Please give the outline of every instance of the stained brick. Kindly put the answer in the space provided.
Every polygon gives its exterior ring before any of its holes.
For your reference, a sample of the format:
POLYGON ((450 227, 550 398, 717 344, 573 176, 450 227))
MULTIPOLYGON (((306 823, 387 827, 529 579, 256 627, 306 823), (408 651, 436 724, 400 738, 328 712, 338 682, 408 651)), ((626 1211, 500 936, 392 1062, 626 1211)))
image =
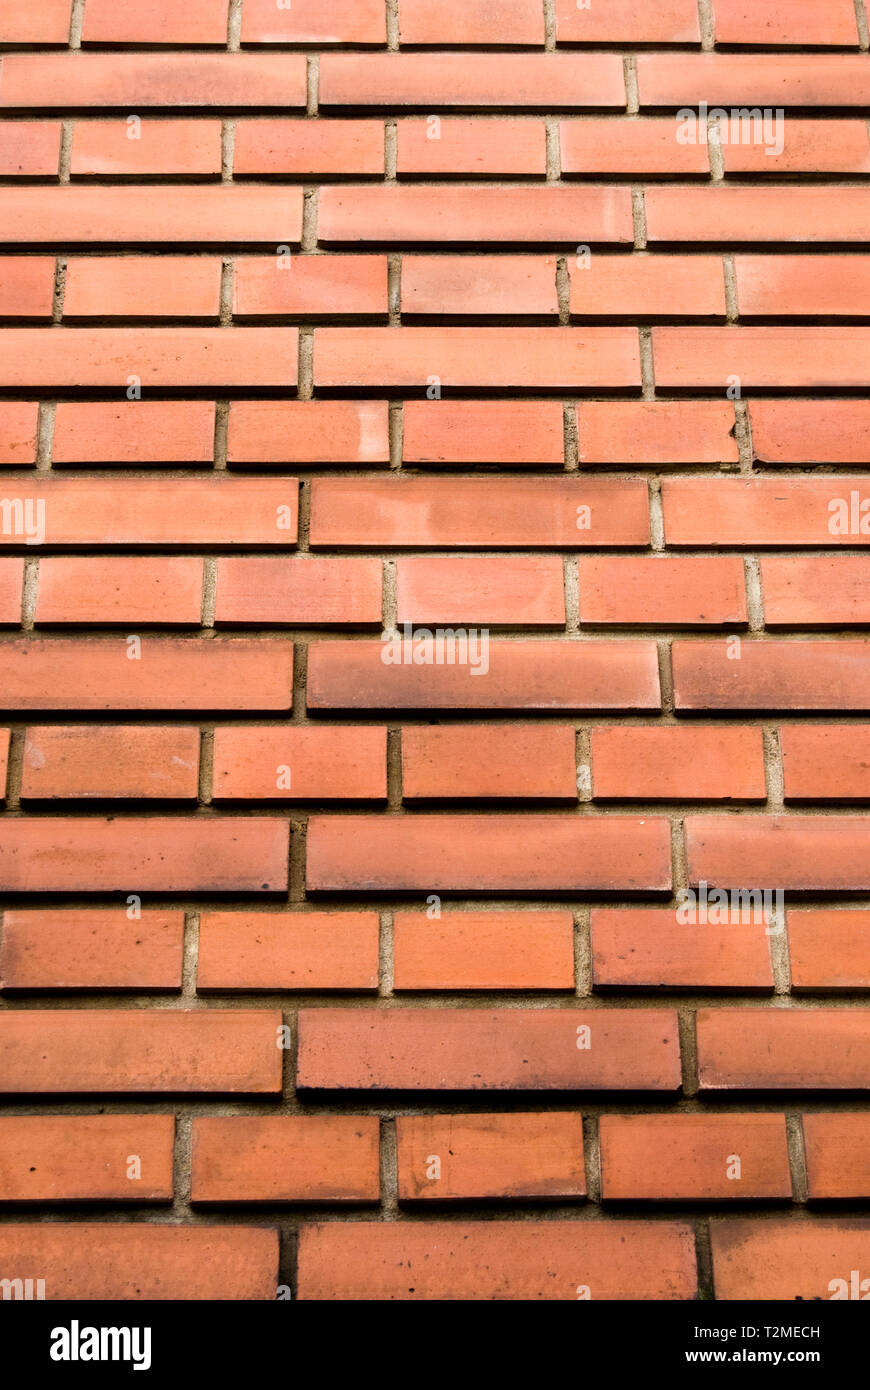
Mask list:
POLYGON ((399 1201, 432 1201, 498 1198, 502 1200, 579 1198, 586 1196, 581 1115, 577 1114, 526 1114, 502 1115, 401 1116, 397 1121, 399 1201))
POLYGON ((336 990, 374 991, 378 984, 379 923, 374 912, 271 912, 209 911, 201 914, 197 978, 197 990, 289 991, 336 990))
POLYGON ((3 938, 0 950, 0 976, 4 990, 68 989, 85 990, 180 990, 182 980, 184 921, 183 912, 142 909, 138 917, 127 915, 131 908, 77 909, 7 909, 3 916, 3 938))
POLYGON ((379 1121, 373 1116, 310 1116, 240 1117, 197 1116, 193 1122, 191 1169, 192 1175, 191 1200, 195 1202, 376 1202, 379 1198, 379 1121))

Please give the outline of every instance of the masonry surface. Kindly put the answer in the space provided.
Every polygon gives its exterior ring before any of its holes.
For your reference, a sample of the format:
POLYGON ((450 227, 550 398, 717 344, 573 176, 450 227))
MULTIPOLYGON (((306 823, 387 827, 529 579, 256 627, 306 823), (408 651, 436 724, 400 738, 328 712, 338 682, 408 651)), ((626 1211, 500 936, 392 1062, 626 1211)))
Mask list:
POLYGON ((870 58, 865 0, 55 0, 7 0, 0 15, 0 697, 0 1279, 44 1279, 47 1299, 825 1299, 870 1277, 870 269, 870 58))

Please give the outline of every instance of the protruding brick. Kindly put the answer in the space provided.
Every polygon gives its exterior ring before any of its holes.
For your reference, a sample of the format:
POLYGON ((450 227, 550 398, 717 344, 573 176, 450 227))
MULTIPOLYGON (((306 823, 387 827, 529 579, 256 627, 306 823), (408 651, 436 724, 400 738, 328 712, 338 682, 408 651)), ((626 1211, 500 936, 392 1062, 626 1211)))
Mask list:
POLYGON ((249 256, 237 258, 234 267, 234 284, 233 311, 237 318, 330 317, 341 319, 358 315, 386 319, 389 310, 387 263, 385 255, 293 255, 287 265, 274 256, 260 257, 249 256))
POLYGON ((841 625, 847 628, 870 625, 870 555, 811 556, 813 555, 763 556, 760 561, 765 619, 767 627, 830 627, 841 625))
POLYGON ((384 172, 384 125, 382 120, 347 120, 313 121, 303 119, 265 118, 250 120, 242 118, 236 124, 233 170, 235 176, 292 174, 300 176, 325 176, 342 175, 382 177, 384 172))
POLYGON ((720 908, 704 910, 703 906, 689 901, 681 912, 676 909, 620 909, 594 908, 591 915, 593 982, 598 989, 754 990, 771 992, 774 986, 765 914, 728 909, 724 913, 720 908))
POLYGON ((450 401, 437 402, 407 401, 404 406, 403 461, 413 464, 497 464, 501 466, 542 464, 563 465, 565 452, 563 412, 559 402, 539 401, 450 401))
MULTIPOLYGON (((155 107, 171 109, 305 107, 308 92, 305 55, 257 53, 131 52, 37 53, 6 55, 0 77, 0 107, 36 107, 57 110, 110 107, 127 113, 155 107)), ((167 209, 159 202, 153 212, 165 218, 167 209)), ((104 197, 107 189, 94 190, 104 197)))
POLYGON ((866 820, 856 816, 821 817, 792 815, 775 817, 690 817, 686 823, 690 883, 708 882, 727 889, 787 889, 805 891, 854 891, 870 888, 870 875, 866 863, 866 820))
POLYGON ((403 799, 529 799, 577 802, 577 776, 574 727, 551 725, 455 725, 443 726, 407 726, 402 733, 403 799))
POLYGON ((570 311, 573 318, 643 318, 696 317, 724 319, 726 313, 725 286, 721 258, 713 256, 667 256, 648 253, 644 257, 594 255, 583 268, 578 268, 569 257, 570 311))
MULTIPOLYGON (((436 108, 500 109, 623 108, 626 100, 622 56, 613 53, 595 54, 407 53, 367 55, 324 53, 320 65, 320 104, 325 107, 346 106, 430 111, 436 108)), ((856 80, 856 100, 862 93, 860 82, 856 80)), ((0 84, 0 102, 5 92, 0 84)))
POLYGON ((140 916, 128 916, 130 909, 7 909, 3 915, 3 939, 0 951, 0 979, 5 990, 93 989, 98 990, 179 990, 182 982, 184 916, 182 912, 140 908, 140 916))
POLYGON ((357 464, 375 465, 389 462, 388 403, 380 401, 351 402, 335 401, 235 401, 231 404, 228 440, 228 461, 229 465, 303 463, 307 465, 327 463, 345 466, 357 464))
POLYGON ((188 726, 160 728, 114 725, 29 727, 24 746, 21 799, 151 799, 195 802, 197 797, 200 735, 199 728, 188 726))
POLYGON ((311 800, 386 800, 386 729, 378 727, 329 728, 218 728, 214 735, 213 797, 217 800, 246 800, 292 802, 311 800))
POLYGON ((188 178, 208 177, 217 178, 221 173, 221 121, 204 119, 149 120, 136 117, 138 124, 131 125, 128 118, 120 115, 110 119, 81 119, 74 122, 69 171, 73 177, 81 176, 107 178, 182 175, 188 178))
POLYGON ((793 990, 870 990, 870 913, 859 910, 790 910, 787 915, 792 985, 793 990))
POLYGON ((0 123, 0 176, 51 177, 57 176, 59 165, 61 126, 59 121, 18 121, 0 123))
POLYGON ((212 402, 143 401, 112 403, 63 401, 56 405, 52 453, 54 465, 86 463, 98 465, 122 463, 134 466, 145 464, 212 464, 214 450, 215 408, 212 402))
POLYGON ((513 316, 524 315, 556 317, 559 309, 556 282, 556 257, 500 256, 465 257, 412 255, 402 258, 402 313, 404 317, 477 316, 513 316))
POLYGON ((868 1285, 861 1282, 870 1263, 870 1220, 823 1221, 817 1218, 809 1221, 780 1220, 711 1222, 714 1288, 717 1301, 748 1300, 804 1301, 866 1298, 868 1285))
POLYGON ((779 731, 783 762, 785 800, 790 801, 830 801, 842 802, 870 800, 870 726, 866 725, 786 725, 779 731))
POLYGON ((575 0, 556 0, 557 39, 559 43, 606 43, 623 45, 644 44, 696 44, 700 42, 699 18, 696 5, 690 0, 663 0, 651 7, 643 0, 608 0, 607 6, 593 5, 582 8, 578 7, 575 0))
POLYGON ((801 1118, 806 1156, 808 1192, 809 1199, 852 1199, 870 1197, 870 1117, 865 1113, 816 1113, 804 1113, 801 1118))
POLYGON ((696 557, 670 556, 599 556, 579 556, 580 623, 631 626, 745 626, 747 619, 743 558, 739 556, 696 557))
POLYGON ((582 1116, 568 1113, 524 1114, 405 1116, 397 1118, 398 1174, 399 1201, 479 1200, 497 1198, 503 1200, 581 1198, 586 1195, 582 1123, 582 1116))
POLYGON ((436 118, 437 125, 429 118, 409 118, 398 120, 397 175, 466 175, 470 177, 507 176, 544 176, 546 172, 546 135, 544 122, 518 118, 436 118))
POLYGON ((535 0, 486 0, 486 4, 469 3, 465 0, 442 0, 438 6, 433 6, 430 0, 399 0, 399 35, 401 44, 461 47, 468 45, 544 46, 544 13, 535 0))
POLYGON ((301 1116, 286 1115, 270 1117, 242 1116, 198 1116, 193 1120, 191 1166, 191 1201, 196 1202, 378 1202, 380 1194, 379 1157, 379 1122, 376 1116, 317 1115, 301 1116))
POLYGON ((201 916, 198 957, 197 990, 287 991, 336 990, 373 991, 378 987, 379 921, 374 912, 291 912, 251 913, 206 911, 201 916))
POLYGON ((293 0, 292 7, 278 8, 272 0, 246 0, 242 15, 242 43, 319 44, 336 44, 383 45, 386 41, 386 16, 383 0, 331 0, 328 8, 319 0, 293 0))
POLYGON ((713 463, 738 463, 739 454, 734 436, 735 422, 733 406, 726 401, 590 402, 577 404, 578 443, 580 467, 591 464, 625 464, 645 467, 713 463))
POLYGON ((697 1018, 699 1071, 701 1091, 756 1090, 866 1090, 870 1084, 870 1013, 865 1009, 699 1009, 697 1018))
POLYGON ((200 318, 216 320, 220 311, 221 264, 218 258, 150 256, 146 257, 71 257, 67 263, 63 318, 200 318))
POLYGON ((217 563, 215 622, 219 625, 314 626, 380 625, 382 610, 382 562, 377 558, 354 556, 324 556, 220 557, 217 563))
POLYGON ((464 622, 493 626, 507 625, 560 626, 565 623, 565 598, 562 560, 556 556, 456 556, 404 556, 397 561, 397 618, 400 623, 448 623, 464 622))
POLYGON ((53 307, 55 272, 55 258, 51 256, 29 256, 21 257, 1 256, 0 261, 0 318, 51 319, 53 307))
MULTIPOLYGON (((116 242, 123 244, 172 243, 239 243, 277 245, 301 240, 303 190, 284 186, 175 184, 123 185, 14 186, 0 188, 0 243, 33 243, 35 233, 40 244, 64 245, 116 242)), ((15 59, 7 57, 3 63, 0 98, 8 65, 15 59)), ((114 55, 110 62, 120 64, 123 57, 136 55, 114 55)), ((87 58, 76 54, 72 61, 84 64, 87 58)), ((230 54, 230 61, 239 61, 240 55, 230 54)), ((160 55, 160 63, 166 62, 169 55, 160 55)))
POLYGON ((228 0, 185 0, 185 4, 179 7, 174 0, 151 0, 147 11, 143 11, 137 0, 87 0, 82 31, 82 43, 129 44, 226 45, 228 0))
POLYGON ((32 466, 36 460, 38 416, 38 405, 34 402, 0 401, 0 465, 32 466))
POLYGON ((870 710, 870 645, 862 640, 845 640, 802 643, 780 641, 742 642, 738 649, 733 641, 705 643, 676 642, 672 645, 676 712, 776 710, 789 711, 870 710))
POLYGON ((4 1116, 0 1121, 0 1199, 4 1202, 125 1201, 129 1202, 172 1201, 173 1190, 174 1115, 114 1115, 96 1114, 52 1116, 4 1116))
POLYGON ((435 920, 420 912, 397 912, 394 917, 394 989, 423 991, 509 989, 534 990, 574 990, 574 930, 571 912, 514 911, 468 912, 446 912, 435 920))
POLYGON ((166 626, 199 626, 201 615, 203 580, 203 560, 194 557, 74 556, 48 556, 40 560, 35 616, 36 624, 128 625, 137 623, 166 626))
POLYGON ((870 454, 870 401, 854 400, 753 400, 749 406, 754 458, 768 464, 798 464, 803 468, 809 463, 864 463, 870 454))
POLYGON ((766 800, 763 734, 758 728, 725 728, 713 725, 705 727, 602 727, 591 730, 592 787, 595 799, 651 801, 655 800, 766 800))
POLYGON ((781 1114, 675 1114, 630 1116, 604 1115, 600 1121, 602 1200, 699 1201, 783 1200, 791 1198, 792 1190, 785 1116, 781 1114))

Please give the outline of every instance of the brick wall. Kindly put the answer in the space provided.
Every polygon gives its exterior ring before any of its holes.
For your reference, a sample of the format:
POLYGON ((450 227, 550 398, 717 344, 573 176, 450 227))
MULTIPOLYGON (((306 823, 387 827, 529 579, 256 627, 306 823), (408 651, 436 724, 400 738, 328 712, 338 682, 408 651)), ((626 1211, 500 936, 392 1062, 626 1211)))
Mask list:
POLYGON ((0 1277, 43 1277, 48 1298, 433 1298, 825 1299, 855 1269, 870 1278, 870 1025, 870 645, 870 256, 870 61, 864 0, 211 0, 9 0, 0 16, 0 748, 7 776, 0 832, 0 1277))

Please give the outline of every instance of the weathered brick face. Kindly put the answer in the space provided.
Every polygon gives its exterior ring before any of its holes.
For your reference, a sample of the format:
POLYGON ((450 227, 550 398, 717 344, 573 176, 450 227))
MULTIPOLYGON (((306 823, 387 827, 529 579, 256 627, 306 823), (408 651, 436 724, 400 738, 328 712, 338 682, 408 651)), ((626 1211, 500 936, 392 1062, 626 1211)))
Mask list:
POLYGON ((0 15, 0 1203, 0 1279, 26 1267, 54 1298, 358 1298, 825 1299, 856 1270, 870 1277, 870 739, 870 67, 867 0, 139 0, 5 0, 0 15))

